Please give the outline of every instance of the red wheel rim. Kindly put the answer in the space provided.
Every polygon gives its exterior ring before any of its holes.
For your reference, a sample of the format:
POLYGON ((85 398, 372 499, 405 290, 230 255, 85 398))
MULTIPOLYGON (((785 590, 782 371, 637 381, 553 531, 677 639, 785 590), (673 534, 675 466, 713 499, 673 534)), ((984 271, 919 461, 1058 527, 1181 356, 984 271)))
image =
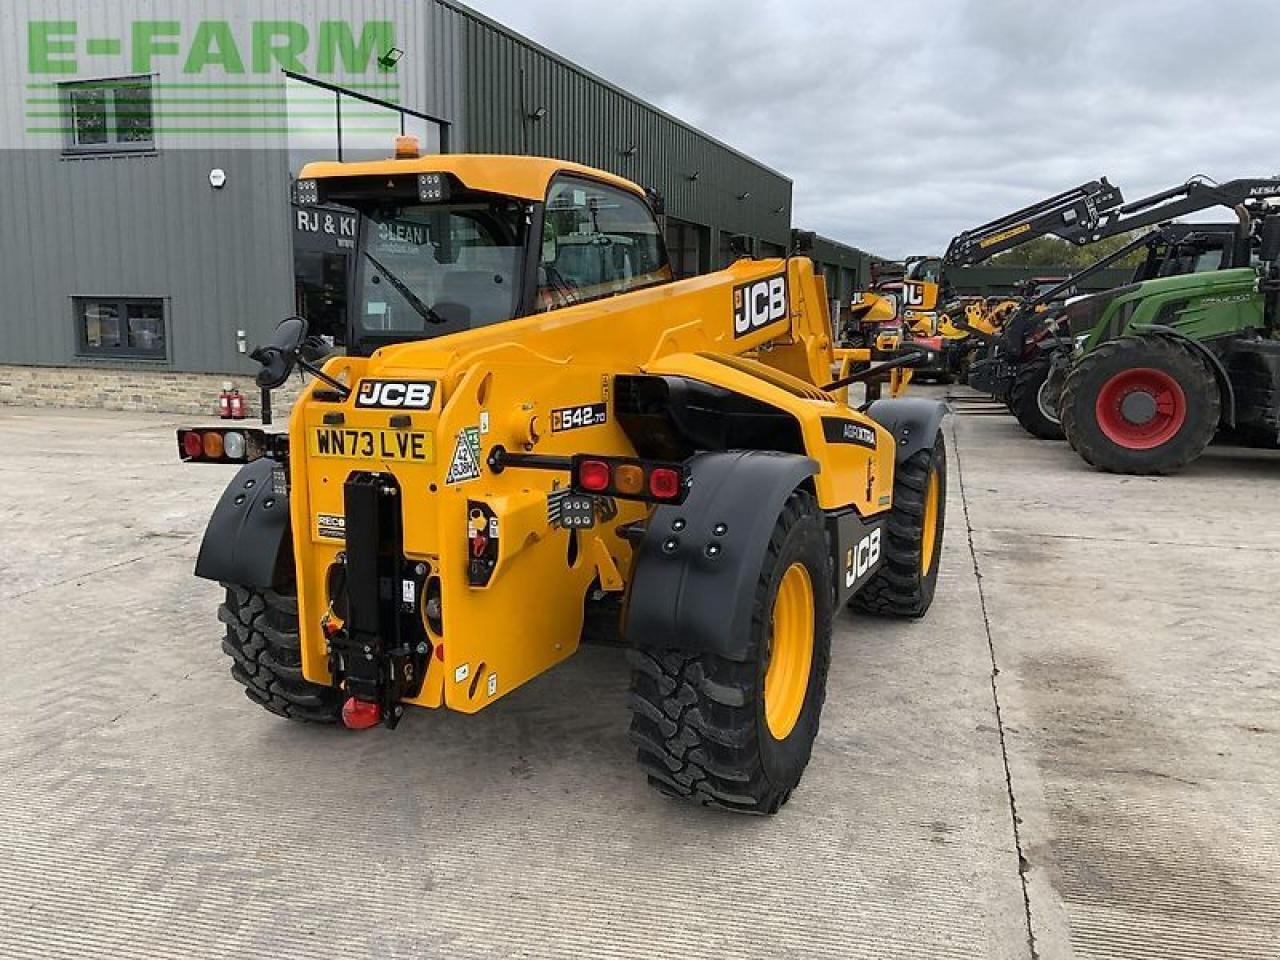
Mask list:
POLYGON ((1176 379, 1164 371, 1151 368, 1136 368, 1119 372, 1106 382, 1100 390, 1095 407, 1098 424, 1104 435, 1115 444, 1131 450, 1148 450, 1169 442, 1186 422, 1187 408, 1185 393, 1176 379))

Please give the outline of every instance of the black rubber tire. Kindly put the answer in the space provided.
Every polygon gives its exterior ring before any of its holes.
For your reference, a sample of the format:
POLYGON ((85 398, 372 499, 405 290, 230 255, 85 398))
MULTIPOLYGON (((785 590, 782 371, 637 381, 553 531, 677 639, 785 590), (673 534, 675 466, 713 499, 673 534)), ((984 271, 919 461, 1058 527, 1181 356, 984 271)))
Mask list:
POLYGON ((1162 336, 1129 336, 1105 342, 1079 359, 1065 379, 1059 408, 1065 435, 1072 448, 1090 465, 1107 472, 1142 475, 1166 474, 1178 471, 1202 454, 1218 429, 1222 403, 1217 381, 1207 363, 1189 348, 1162 336), (1119 445, 1105 435, 1097 422, 1096 403, 1102 387, 1120 371, 1144 367, 1157 369, 1176 379, 1185 396, 1187 408, 1185 423, 1169 441, 1149 450, 1132 450, 1119 445))
POLYGON ((850 601, 849 606, 854 610, 875 615, 905 618, 920 618, 927 612, 935 595, 945 526, 947 473, 945 439, 940 433, 934 447, 916 452, 896 468, 893 502, 882 546, 884 562, 876 574, 850 601), (939 496, 932 560, 928 574, 923 572, 921 560, 924 542, 925 500, 930 477, 936 470, 938 476, 939 496))
POLYGON ((755 592, 745 661, 739 662, 706 652, 638 645, 628 653, 632 668, 630 736, 638 746, 637 759, 650 784, 669 796, 742 813, 773 814, 789 799, 809 761, 825 697, 833 613, 831 560, 821 512, 810 493, 796 490, 786 501, 769 542, 755 592), (769 659, 771 619, 775 597, 784 572, 796 561, 805 564, 814 592, 814 634, 810 673, 800 717, 785 739, 775 739, 765 720, 763 690, 769 659))
POLYGON ((339 723, 343 699, 341 690, 307 681, 302 674, 296 598, 285 594, 223 583, 227 600, 219 606, 218 617, 228 628, 221 647, 232 659, 231 674, 244 688, 247 697, 272 713, 296 721, 323 724, 339 723))
POLYGON ((1047 356, 1021 365, 1018 370, 1010 396, 1010 408, 1021 426, 1034 437, 1046 440, 1061 441, 1066 438, 1060 420, 1052 417, 1042 404, 1042 392, 1053 366, 1047 356))

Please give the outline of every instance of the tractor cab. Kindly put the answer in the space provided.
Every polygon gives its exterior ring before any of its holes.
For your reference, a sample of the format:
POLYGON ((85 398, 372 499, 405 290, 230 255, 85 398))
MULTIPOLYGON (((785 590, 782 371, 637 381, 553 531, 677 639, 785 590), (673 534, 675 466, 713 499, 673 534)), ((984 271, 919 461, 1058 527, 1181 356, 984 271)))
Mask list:
POLYGON ((672 281, 673 277, 656 217, 648 197, 628 181, 562 161, 534 158, 436 155, 419 156, 415 144, 398 144, 396 159, 359 164, 308 164, 294 188, 301 204, 338 204, 358 211, 359 223, 353 290, 350 297, 345 344, 350 355, 367 356, 386 344, 435 338, 672 281))

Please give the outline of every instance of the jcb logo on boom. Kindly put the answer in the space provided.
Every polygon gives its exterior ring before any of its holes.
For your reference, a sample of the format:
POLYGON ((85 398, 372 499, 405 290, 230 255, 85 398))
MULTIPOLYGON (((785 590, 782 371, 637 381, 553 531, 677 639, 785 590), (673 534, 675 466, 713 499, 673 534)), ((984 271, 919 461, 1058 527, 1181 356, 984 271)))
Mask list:
POLYGON ((789 315, 787 277, 781 274, 776 276, 755 281, 735 287, 733 293, 734 337, 741 337, 785 318, 789 315))
POLYGON ((431 408, 436 385, 434 381, 409 382, 374 380, 364 380, 360 383, 355 405, 360 408, 378 408, 427 410, 431 408))

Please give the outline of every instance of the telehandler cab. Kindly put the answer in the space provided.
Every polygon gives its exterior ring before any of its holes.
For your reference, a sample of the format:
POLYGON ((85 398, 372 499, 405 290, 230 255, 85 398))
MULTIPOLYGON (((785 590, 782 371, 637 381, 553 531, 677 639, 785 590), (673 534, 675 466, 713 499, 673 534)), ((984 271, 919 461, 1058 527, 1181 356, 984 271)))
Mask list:
POLYGON ((277 388, 297 366, 315 375, 292 410, 287 436, 218 429, 180 431, 179 447, 186 460, 244 464, 218 503, 200 551, 195 574, 226 585, 224 649, 249 698, 284 718, 353 727, 395 726, 408 705, 476 713, 576 652, 586 619, 609 622, 631 651, 631 734, 648 781, 667 794, 740 812, 773 813, 789 798, 808 762, 824 699, 833 619, 846 604, 874 614, 920 618, 935 597, 945 512, 946 467, 940 403, 888 398, 855 409, 839 393, 862 373, 830 383, 835 355, 823 284, 807 257, 739 261, 721 272, 673 282, 655 212, 644 190, 611 174, 548 158, 419 154, 411 145, 386 162, 309 164, 296 185, 300 203, 340 203, 359 211, 358 264, 344 355, 319 363, 300 317, 284 321, 271 344, 255 352, 263 388, 277 388))

